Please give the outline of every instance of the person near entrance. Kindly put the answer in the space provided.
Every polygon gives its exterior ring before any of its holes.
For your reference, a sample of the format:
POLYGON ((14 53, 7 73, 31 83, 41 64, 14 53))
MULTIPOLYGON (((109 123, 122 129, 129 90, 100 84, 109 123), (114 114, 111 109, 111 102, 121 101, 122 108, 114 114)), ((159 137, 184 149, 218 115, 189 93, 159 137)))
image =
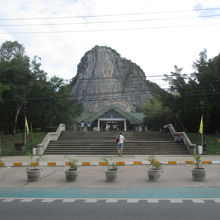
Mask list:
POLYGON ((91 123, 89 121, 87 124, 87 130, 90 131, 91 129, 91 123))
POLYGON ((118 153, 119 156, 122 156, 124 144, 125 138, 122 133, 121 131, 116 140, 116 141, 118 153))
POLYGON ((110 125, 106 124, 105 131, 109 131, 110 125))
POLYGON ((81 122, 80 126, 80 130, 83 131, 84 131, 84 122, 81 122))

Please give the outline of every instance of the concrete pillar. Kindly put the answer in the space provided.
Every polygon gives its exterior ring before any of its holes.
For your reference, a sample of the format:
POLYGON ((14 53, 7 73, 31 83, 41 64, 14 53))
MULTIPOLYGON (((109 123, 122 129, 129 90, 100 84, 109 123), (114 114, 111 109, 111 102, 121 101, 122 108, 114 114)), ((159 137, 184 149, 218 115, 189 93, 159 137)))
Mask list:
POLYGON ((124 119, 124 130, 126 133, 127 130, 126 119, 124 119))
POLYGON ((73 125, 73 131, 77 131, 77 124, 75 122, 73 125))
POLYGON ((98 127, 97 128, 99 132, 100 130, 100 119, 98 117, 98 127))

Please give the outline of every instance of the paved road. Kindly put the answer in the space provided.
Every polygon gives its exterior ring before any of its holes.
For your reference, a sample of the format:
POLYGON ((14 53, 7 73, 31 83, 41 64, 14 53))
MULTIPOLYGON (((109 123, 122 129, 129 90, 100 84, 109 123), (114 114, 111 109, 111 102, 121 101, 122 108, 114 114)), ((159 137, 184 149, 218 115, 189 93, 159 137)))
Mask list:
POLYGON ((196 202, 192 200, 183 200, 181 203, 168 200, 153 201, 147 200, 126 200, 110 201, 100 200, 94 201, 90 200, 78 200, 74 201, 62 200, 50 200, 39 200, 27 201, 16 200, 6 201, 0 200, 0 206, 1 220, 54 220, 66 219, 95 220, 114 220, 118 219, 123 220, 137 220, 141 219, 148 220, 154 219, 171 220, 180 220, 178 219, 186 220, 197 219, 202 220, 211 219, 209 220, 219 219, 220 213, 220 204, 212 200, 206 200, 201 203, 199 200, 196 202))

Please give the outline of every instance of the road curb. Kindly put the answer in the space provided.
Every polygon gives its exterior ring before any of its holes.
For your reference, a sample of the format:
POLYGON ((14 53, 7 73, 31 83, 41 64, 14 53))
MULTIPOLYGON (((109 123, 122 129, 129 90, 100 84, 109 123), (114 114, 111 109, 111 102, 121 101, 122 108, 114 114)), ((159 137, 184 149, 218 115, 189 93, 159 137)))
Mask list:
MULTIPOLYGON (((28 162, 1 162, 0 165, 0 167, 22 167, 35 166, 48 167, 52 167, 69 166, 69 162, 47 162, 31 163, 31 164, 28 162)), ((150 165, 150 162, 146 161, 114 161, 110 163, 115 163, 119 166, 132 165, 150 165)), ((159 162, 163 165, 186 165, 193 164, 196 162, 192 161, 161 161, 159 162)), ((90 162, 84 161, 86 162, 77 162, 76 165, 81 166, 105 166, 108 164, 104 161, 94 162, 90 162)), ((206 164, 220 164, 220 161, 204 161, 201 163, 206 164)))

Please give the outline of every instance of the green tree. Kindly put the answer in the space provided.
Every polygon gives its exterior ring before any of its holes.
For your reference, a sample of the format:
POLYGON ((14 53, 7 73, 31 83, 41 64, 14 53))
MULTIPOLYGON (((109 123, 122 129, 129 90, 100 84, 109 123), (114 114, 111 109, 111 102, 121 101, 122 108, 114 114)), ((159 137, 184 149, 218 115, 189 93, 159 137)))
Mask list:
MULTIPOLYGON (((16 41, 12 42, 13 41, 6 41, 1 45, 0 52, 0 62, 5 62, 9 63, 14 60, 20 60, 20 58, 24 58, 25 50, 25 48, 20 44, 16 41)), ((27 55, 26 58, 28 59, 27 55)))
POLYGON ((170 86, 169 91, 174 95, 175 99, 175 103, 172 107, 172 110, 175 115, 176 121, 176 125, 180 130, 194 131, 199 128, 198 127, 198 121, 200 116, 201 118, 200 111, 200 106, 198 98, 199 97, 195 95, 196 88, 197 90, 197 85, 196 83, 191 76, 187 76, 186 74, 182 73, 182 68, 178 68, 177 66, 174 66, 175 71, 170 73, 170 75, 165 75, 165 80, 168 81, 168 82, 170 86), (196 120, 192 120, 193 117, 196 120))
POLYGON ((154 98, 152 98, 143 103, 141 107, 142 113, 143 111, 145 115, 145 119, 144 120, 149 129, 154 130, 158 130, 164 126, 165 124, 172 123, 172 118, 171 109, 170 109, 167 107, 163 106, 163 104, 158 100, 154 98))
POLYGON ((208 60, 207 58, 206 49, 199 54, 199 58, 193 65, 195 72, 188 76, 186 74, 182 74, 182 68, 175 67, 175 71, 169 75, 165 75, 165 80, 167 80, 170 86, 170 92, 174 95, 176 100, 175 105, 173 110, 176 114, 178 121, 182 128, 188 131, 198 132, 199 124, 202 113, 204 116, 204 130, 209 133, 216 132, 220 130, 219 126, 220 120, 220 61, 220 55, 208 60))
POLYGON ((47 73, 41 69, 40 58, 36 56, 30 61, 29 57, 25 55, 25 50, 23 46, 16 41, 13 42, 7 41, 1 45, 0 50, 0 127, 4 127, 5 133, 16 133, 16 127, 23 129, 24 125, 24 113, 27 115, 29 123, 31 120, 33 128, 34 127, 45 129, 47 127, 56 126, 60 123, 71 124, 76 116, 82 111, 82 106, 74 102, 73 97, 68 94, 70 94, 71 86, 69 82, 64 82, 62 78, 54 77, 48 80, 47 73))
MULTIPOLYGON (((71 87, 69 83, 65 83, 63 79, 57 77, 53 77, 49 80, 45 80, 45 78, 40 76, 38 71, 38 80, 35 81, 31 91, 28 98, 29 101, 27 110, 32 122, 35 127, 39 127, 44 130, 48 127, 55 127, 61 122, 71 126, 73 124, 74 120, 82 111, 82 106, 76 103, 75 102, 72 96, 69 95, 71 87)), ((45 74, 40 70, 43 75, 45 74)))
POLYGON ((220 101, 219 103, 220 97, 220 54, 217 56, 211 59, 207 60, 206 50, 205 50, 200 53, 199 58, 194 64, 195 73, 191 74, 196 82, 196 94, 199 98, 199 102, 201 103, 201 110, 204 117, 205 130, 208 132, 216 132, 220 130, 220 125, 219 127, 220 119, 220 101))
POLYGON ((1 83, 0 84, 0 103, 2 103, 3 99, 2 98, 2 94, 10 88, 6 85, 1 83))
POLYGON ((1 121, 7 128, 8 133, 13 129, 13 133, 16 133, 16 128, 17 124, 18 116, 24 104, 24 100, 25 100, 30 90, 31 82, 33 79, 32 75, 30 71, 29 57, 25 55, 25 51, 23 46, 16 41, 12 42, 11 41, 7 41, 1 45, 0 50, 0 82, 8 86, 8 90, 4 93, 2 99, 6 100, 1 107, 1 114, 2 116, 1 121))

